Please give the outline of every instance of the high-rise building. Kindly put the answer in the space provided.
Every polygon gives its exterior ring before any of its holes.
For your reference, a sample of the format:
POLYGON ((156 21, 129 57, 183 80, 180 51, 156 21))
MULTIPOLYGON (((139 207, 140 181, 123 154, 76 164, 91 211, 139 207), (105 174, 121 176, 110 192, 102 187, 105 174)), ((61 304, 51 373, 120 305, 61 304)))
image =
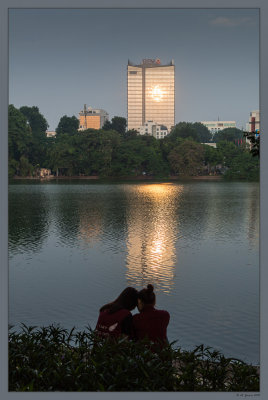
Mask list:
POLYGON ((129 61, 127 66, 128 96, 127 112, 128 122, 128 129, 134 129, 139 131, 140 127, 144 125, 146 121, 151 120, 155 121, 159 124, 167 127, 169 132, 175 124, 175 68, 173 59, 168 65, 162 65, 160 59, 144 59, 140 65, 135 65, 129 61))
POLYGON ((79 113, 79 129, 77 130, 85 130, 90 128, 97 129, 101 129, 104 124, 108 119, 109 115, 108 114, 105 110, 101 109, 94 109, 91 107, 86 108, 86 105, 84 105, 84 109, 79 113))

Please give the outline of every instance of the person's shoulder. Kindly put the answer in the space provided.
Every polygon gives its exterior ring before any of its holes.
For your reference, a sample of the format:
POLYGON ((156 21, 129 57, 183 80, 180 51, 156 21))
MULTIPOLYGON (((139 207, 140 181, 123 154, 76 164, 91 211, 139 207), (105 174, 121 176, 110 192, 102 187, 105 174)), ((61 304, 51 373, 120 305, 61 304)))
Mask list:
POLYGON ((161 315, 167 317, 165 318, 170 318, 170 315, 168 311, 164 310, 156 310, 160 313, 159 314, 161 313, 161 315))

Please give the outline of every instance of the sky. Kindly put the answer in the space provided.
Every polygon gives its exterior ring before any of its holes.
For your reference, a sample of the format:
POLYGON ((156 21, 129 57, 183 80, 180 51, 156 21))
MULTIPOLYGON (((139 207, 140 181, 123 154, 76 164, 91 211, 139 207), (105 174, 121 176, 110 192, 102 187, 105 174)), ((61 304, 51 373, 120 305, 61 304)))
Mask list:
POLYGON ((127 117, 127 60, 139 65, 144 58, 160 58, 162 64, 168 64, 173 58, 175 65, 175 124, 182 121, 195 122, 210 120, 234 120, 238 128, 245 128, 251 111, 259 109, 259 9, 253 9, 118 9, 77 9, 9 9, 9 103, 16 107, 27 106, 37 106, 49 124, 48 130, 55 130, 62 116, 77 116, 85 104, 94 108, 102 108, 108 112, 111 120, 113 116, 127 117))

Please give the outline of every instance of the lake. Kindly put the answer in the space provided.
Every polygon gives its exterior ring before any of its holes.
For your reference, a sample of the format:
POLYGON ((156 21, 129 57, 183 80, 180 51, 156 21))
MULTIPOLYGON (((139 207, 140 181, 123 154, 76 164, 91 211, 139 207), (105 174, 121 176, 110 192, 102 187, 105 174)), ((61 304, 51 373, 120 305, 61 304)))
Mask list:
POLYGON ((31 325, 43 326, 55 323, 67 328, 83 329, 88 325, 95 328, 99 308, 116 297, 127 286, 133 286, 140 290, 149 283, 154 284, 156 296, 156 307, 168 310, 171 316, 168 332, 168 338, 184 349, 193 349, 195 345, 203 344, 219 350, 227 357, 235 357, 254 364, 259 363, 259 183, 210 181, 105 183, 88 181, 22 181, 9 185, 9 323, 18 326, 21 322, 31 325))

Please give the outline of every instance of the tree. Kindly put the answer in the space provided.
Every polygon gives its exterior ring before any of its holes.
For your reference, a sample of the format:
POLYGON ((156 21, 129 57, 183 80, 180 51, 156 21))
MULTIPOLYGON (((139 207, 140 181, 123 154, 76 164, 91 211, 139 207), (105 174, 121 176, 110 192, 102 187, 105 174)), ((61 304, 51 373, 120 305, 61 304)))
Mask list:
POLYGON ((222 163, 223 163, 225 167, 229 168, 231 166, 233 159, 240 155, 244 150, 243 148, 237 147, 234 143, 226 141, 222 141, 218 143, 217 144, 217 149, 219 153, 219 157, 221 157, 222 163))
POLYGON ((255 180, 259 180, 259 162, 258 158, 252 156, 249 151, 243 151, 231 160, 229 169, 227 171, 224 176, 227 179, 238 179, 255 180))
POLYGON ((39 165, 43 166, 46 159, 47 153, 47 142, 46 131, 48 127, 48 124, 46 120, 43 115, 39 112, 39 108, 35 106, 30 107, 26 106, 20 107, 20 112, 25 116, 30 127, 32 135, 32 140, 30 146, 30 155, 29 159, 31 163, 35 166, 39 165))
POLYGON ((186 175, 187 176, 194 175, 198 175, 202 169, 203 165, 204 153, 204 146, 192 140, 185 140, 173 149, 172 149, 168 157, 169 163, 170 163, 171 171, 176 174, 186 175))
POLYGON ((257 157, 261 156, 260 155, 260 138, 259 134, 257 135, 253 132, 244 132, 244 137, 248 138, 251 144, 250 153, 251 151, 252 156, 257 157))
POLYGON ((55 142, 50 150, 49 159, 49 165, 52 170, 56 172, 57 175, 66 174, 71 176, 74 172, 74 167, 75 159, 74 155, 76 150, 73 143, 73 138, 67 134, 62 134, 55 142))
POLYGON ((223 156, 221 152, 220 152, 218 148, 214 148, 208 145, 205 145, 204 143, 204 164, 205 164, 207 168, 207 172, 209 173, 214 170, 215 171, 216 170, 216 166, 223 163, 223 156))
POLYGON ((137 136, 129 137, 126 139, 121 141, 120 147, 114 156, 112 163, 113 174, 119 176, 138 176, 145 172, 145 174, 162 176, 168 174, 168 171, 163 161, 159 141, 151 136, 142 136, 137 136))
POLYGON ((111 121, 111 122, 107 120, 103 126, 102 129, 105 130, 114 130, 123 136, 125 135, 126 131, 127 123, 126 118, 117 116, 114 116, 111 121))
POLYGON ((194 128, 192 123, 182 122, 180 122, 174 126, 169 136, 170 140, 175 140, 178 138, 186 139, 187 138, 191 139, 195 141, 200 142, 200 137, 196 129, 197 128, 194 128))
POLYGON ((13 105, 9 105, 8 112, 8 144, 9 164, 8 169, 10 178, 16 174, 20 174, 22 173, 27 175, 28 171, 30 171, 32 166, 29 161, 30 152, 31 148, 30 147, 32 140, 32 135, 31 130, 26 118, 20 110, 16 109, 13 105), (25 166, 27 165, 29 167, 27 172, 25 166))
POLYGON ((75 116, 69 117, 66 115, 64 115, 60 120, 58 125, 56 129, 56 134, 58 135, 63 134, 67 134, 71 136, 76 134, 78 131, 79 125, 79 121, 75 116))
POLYGON ((197 132, 198 133, 200 142, 205 143, 207 143, 211 141, 212 137, 212 135, 208 128, 206 126, 199 122, 194 122, 192 126, 197 132))
POLYGON ((244 132, 241 130, 237 128, 226 128, 214 134, 213 139, 213 141, 217 143, 221 141, 224 141, 233 142, 238 139, 242 139, 244 135, 244 132))
POLYGON ((137 137, 138 135, 138 131, 134 129, 130 129, 132 130, 128 130, 125 134, 124 137, 126 138, 137 137))
POLYGON ((77 175, 81 174, 92 175, 109 176, 111 173, 113 158, 121 139, 118 133, 119 132, 90 129, 83 131, 78 135, 71 136, 67 134, 61 134, 57 140, 54 147, 51 152, 50 159, 50 164, 53 171, 58 171, 59 174, 68 175, 77 175))
POLYGON ((104 130, 112 130, 112 123, 108 120, 106 120, 102 128, 104 130))
POLYGON ((112 129, 113 129, 122 135, 124 135, 126 131, 126 129, 127 123, 126 118, 116 116, 112 118, 112 129))
POLYGON ((43 115, 39 112, 39 108, 35 106, 30 107, 26 106, 24 106, 19 109, 22 114, 24 114, 31 128, 33 135, 44 134, 45 134, 46 131, 48 127, 48 124, 46 120, 43 115))

